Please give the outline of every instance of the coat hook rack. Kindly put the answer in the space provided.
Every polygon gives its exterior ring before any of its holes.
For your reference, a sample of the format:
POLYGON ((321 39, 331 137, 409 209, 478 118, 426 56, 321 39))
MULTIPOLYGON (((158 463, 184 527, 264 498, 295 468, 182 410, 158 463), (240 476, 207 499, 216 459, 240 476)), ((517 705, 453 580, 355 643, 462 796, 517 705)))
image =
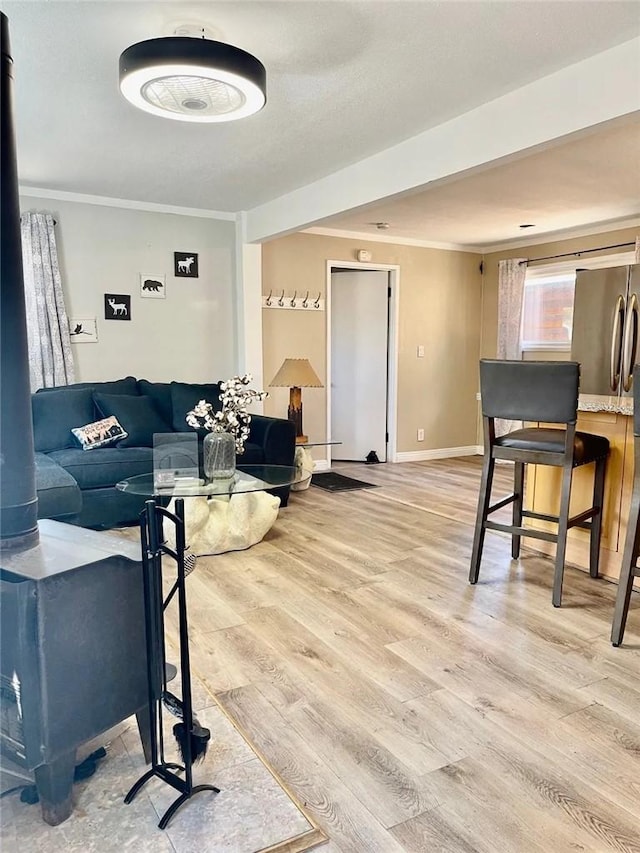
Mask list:
POLYGON ((306 290, 306 295, 302 299, 302 293, 295 289, 291 295, 286 294, 284 288, 279 296, 273 296, 273 289, 270 289, 268 295, 263 295, 262 300, 262 304, 263 308, 281 308, 292 310, 323 311, 325 308, 325 301, 320 290, 316 299, 310 296, 310 291, 306 290))

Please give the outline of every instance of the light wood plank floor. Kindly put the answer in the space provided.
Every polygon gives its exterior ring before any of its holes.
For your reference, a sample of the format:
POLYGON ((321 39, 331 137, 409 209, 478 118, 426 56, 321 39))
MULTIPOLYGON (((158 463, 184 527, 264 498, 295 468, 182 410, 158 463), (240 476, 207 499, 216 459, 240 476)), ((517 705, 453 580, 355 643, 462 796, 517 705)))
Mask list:
MULTIPOLYGON (((336 464, 337 470, 380 485, 375 489, 330 494, 317 488, 294 494, 265 541, 247 551, 201 559, 188 581, 192 666, 331 837, 325 853, 430 853, 491 853, 640 851, 640 596, 634 596, 624 648, 612 649, 609 636, 616 586, 573 569, 566 571, 563 608, 551 606, 552 563, 529 552, 512 563, 506 536, 487 534, 480 584, 470 588, 467 577, 480 471, 479 457, 429 462, 371 466, 336 464)), ((506 481, 509 467, 498 468, 498 481, 506 481)))

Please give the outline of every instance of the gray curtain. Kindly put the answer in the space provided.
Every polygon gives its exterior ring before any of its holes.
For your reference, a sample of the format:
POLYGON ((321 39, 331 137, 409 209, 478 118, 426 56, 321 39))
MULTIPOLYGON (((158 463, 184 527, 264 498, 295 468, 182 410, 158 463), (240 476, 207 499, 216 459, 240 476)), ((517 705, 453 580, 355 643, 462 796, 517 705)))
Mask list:
MULTIPOLYGON (((519 258, 498 261, 498 327, 497 358, 502 359, 521 359, 522 355, 521 346, 521 327, 524 286, 528 260, 519 258)), ((521 422, 497 419, 495 425, 496 435, 503 435, 522 426, 521 422)))
POLYGON ((57 254, 53 218, 50 214, 38 213, 26 213, 21 216, 21 228, 22 244, 31 390, 35 392, 38 388, 69 384, 74 381, 73 357, 70 341, 68 319, 65 308, 57 254))

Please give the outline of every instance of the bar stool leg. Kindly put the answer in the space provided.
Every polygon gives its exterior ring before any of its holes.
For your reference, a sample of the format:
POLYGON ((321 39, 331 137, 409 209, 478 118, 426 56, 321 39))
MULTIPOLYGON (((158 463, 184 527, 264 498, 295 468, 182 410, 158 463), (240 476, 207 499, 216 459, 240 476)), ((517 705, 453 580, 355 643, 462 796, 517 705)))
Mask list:
POLYGON ((489 450, 485 450, 479 496, 469 577, 470 584, 475 584, 478 579, 485 534, 486 530, 485 525, 489 510, 495 462, 489 450))
POLYGON ((617 647, 622 643, 628 612, 633 584, 636 563, 640 552, 640 490, 636 490, 634 483, 634 489, 629 517, 625 546, 617 594, 612 628, 611 639, 612 644, 617 647))
MULTIPOLYGON (((524 463, 515 461, 514 466, 514 493, 515 497, 513 505, 513 509, 512 522, 513 526, 522 526, 523 491, 524 487, 524 463)), ((512 537, 512 550, 511 548, 512 559, 519 559, 520 553, 521 535, 514 534, 512 537)))
POLYGON ((572 465, 566 464, 563 469, 562 486, 557 537, 557 543, 552 601, 555 607, 561 607, 562 589, 568 525, 572 475, 572 465))
POLYGON ((599 561, 602 523, 602 519, 604 504, 604 489, 607 458, 605 457, 596 461, 595 466, 593 498, 593 507, 598 509, 598 513, 591 519, 590 544, 590 576, 596 579, 599 575, 599 561))

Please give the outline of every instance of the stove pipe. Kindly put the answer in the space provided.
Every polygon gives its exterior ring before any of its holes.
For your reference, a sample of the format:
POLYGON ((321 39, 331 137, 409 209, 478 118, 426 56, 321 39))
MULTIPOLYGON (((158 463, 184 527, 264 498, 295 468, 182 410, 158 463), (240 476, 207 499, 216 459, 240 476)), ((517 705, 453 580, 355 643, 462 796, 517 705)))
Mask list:
POLYGON ((15 137, 13 119, 13 62, 10 51, 8 18, 0 11, 1 75, 0 100, 0 198, 0 510, 0 550, 24 551, 38 545, 37 506, 26 321, 21 241, 15 137))

